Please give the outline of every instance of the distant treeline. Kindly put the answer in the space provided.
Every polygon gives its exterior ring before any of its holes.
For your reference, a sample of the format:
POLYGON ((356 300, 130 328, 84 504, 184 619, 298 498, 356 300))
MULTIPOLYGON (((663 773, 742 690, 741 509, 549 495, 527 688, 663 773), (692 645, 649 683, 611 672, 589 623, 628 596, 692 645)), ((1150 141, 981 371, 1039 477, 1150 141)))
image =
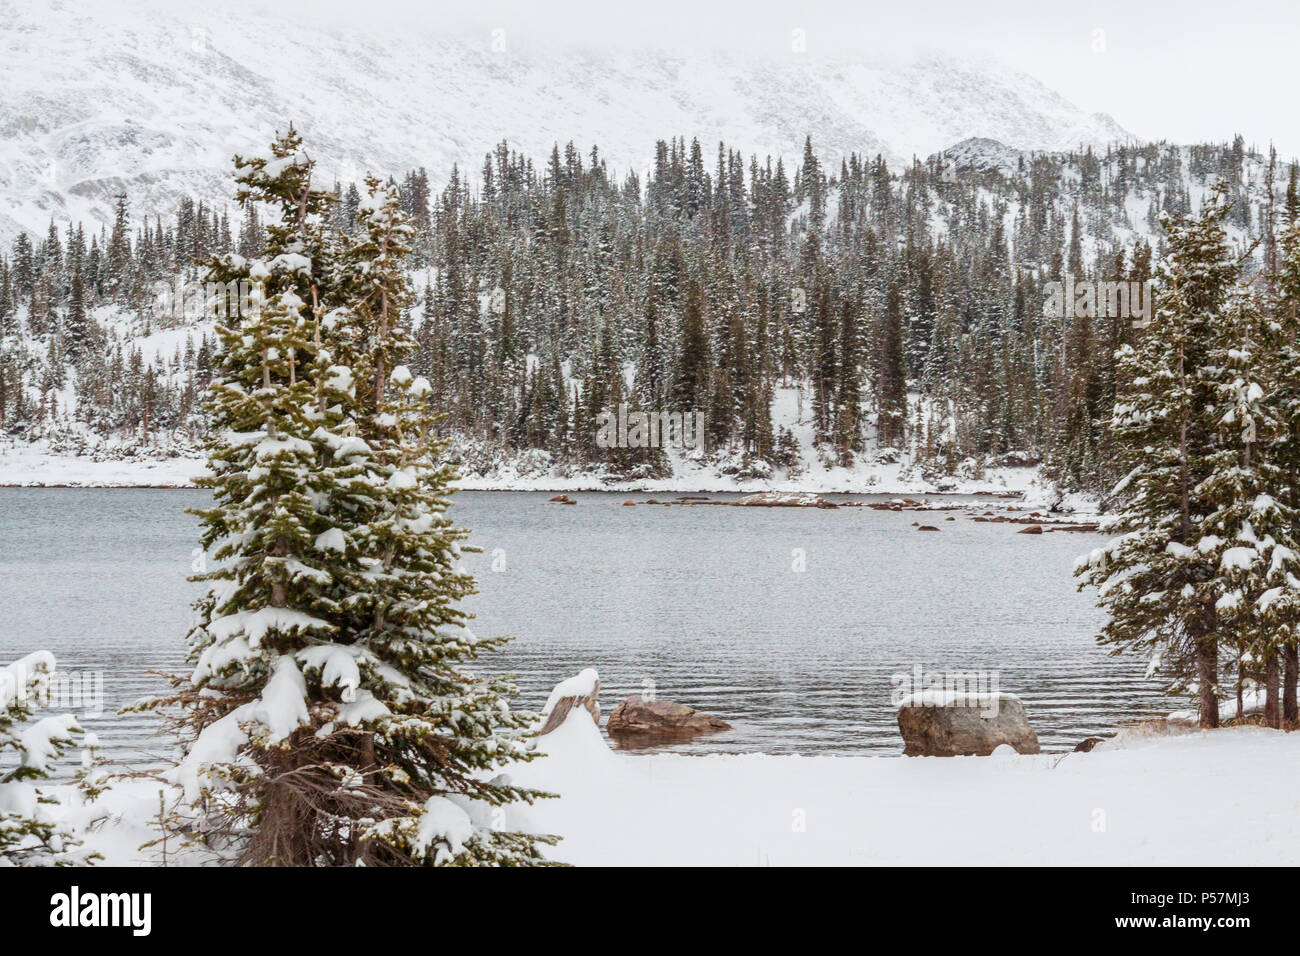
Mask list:
MULTIPOLYGON (((659 474, 667 467, 661 449, 600 448, 595 440, 599 413, 621 405, 657 411, 703 411, 709 451, 759 475, 795 463, 795 438, 772 423, 774 389, 797 383, 804 389, 821 456, 845 465, 884 449, 904 450, 926 474, 950 474, 962 463, 1043 462, 1064 487, 1100 491, 1114 480, 1106 424, 1116 392, 1114 350, 1142 333, 1125 316, 1045 316, 1045 283, 1061 279, 1145 282, 1162 250, 1161 214, 1192 212, 1194 198, 1219 179, 1228 181, 1228 226, 1259 236, 1268 233, 1269 177, 1284 186, 1284 171, 1235 143, 1186 147, 1163 144, 1023 157, 1007 170, 953 168, 941 157, 892 170, 883 159, 853 155, 828 170, 809 141, 799 164, 749 157, 721 142, 710 156, 696 139, 658 142, 646 183, 633 173, 615 182, 597 149, 556 148, 540 167, 502 144, 485 158, 475 183, 455 169, 437 194, 423 168, 395 183, 416 231, 409 265, 422 289, 410 319, 420 345, 414 367, 431 381, 443 428, 502 453, 538 448, 559 461, 626 474, 659 474)), ((144 446, 194 440, 204 429, 199 402, 212 368, 213 337, 194 337, 168 351, 141 351, 136 338, 186 321, 154 307, 155 284, 201 275, 199 263, 221 253, 249 254, 263 246, 265 225, 255 204, 231 222, 226 212, 183 199, 174 218, 134 217, 122 196, 111 229, 54 228, 39 242, 23 234, 0 262, 0 428, 22 437, 112 435, 144 446), (95 321, 110 303, 135 319, 131 326, 95 321)), ((355 236, 361 197, 356 184, 336 184, 331 228, 355 236)))

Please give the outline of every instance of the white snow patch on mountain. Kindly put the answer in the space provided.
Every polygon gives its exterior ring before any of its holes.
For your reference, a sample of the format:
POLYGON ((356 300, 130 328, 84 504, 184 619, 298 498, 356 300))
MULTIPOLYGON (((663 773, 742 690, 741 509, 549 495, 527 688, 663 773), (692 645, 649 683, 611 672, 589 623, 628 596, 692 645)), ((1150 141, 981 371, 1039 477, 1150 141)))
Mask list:
POLYGON ((928 57, 898 64, 858 57, 616 49, 493 51, 491 36, 454 36, 403 23, 400 27, 296 18, 274 6, 235 17, 219 9, 177 9, 142 0, 99 0, 91 6, 59 0, 0 0, 0 195, 0 241, 7 243, 22 229, 42 235, 51 220, 108 220, 114 195, 126 189, 135 214, 170 214, 183 193, 216 205, 230 200, 230 156, 262 149, 275 130, 295 121, 326 179, 359 180, 367 169, 394 175, 423 165, 436 183, 445 181, 454 162, 475 175, 486 152, 503 139, 541 164, 554 144, 571 140, 586 154, 595 143, 618 174, 646 172, 657 139, 698 136, 710 163, 721 138, 748 156, 784 156, 791 173, 809 133, 830 171, 851 151, 904 163, 970 137, 988 137, 1017 150, 1058 150, 1131 138, 1109 116, 1086 113, 1027 75, 987 63, 928 57))

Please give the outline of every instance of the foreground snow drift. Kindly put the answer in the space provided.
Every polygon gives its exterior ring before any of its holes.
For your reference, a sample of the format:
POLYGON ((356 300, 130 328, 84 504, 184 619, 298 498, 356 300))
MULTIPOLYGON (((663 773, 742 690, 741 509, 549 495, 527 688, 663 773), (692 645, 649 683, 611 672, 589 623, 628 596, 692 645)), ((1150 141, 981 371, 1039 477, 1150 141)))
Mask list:
POLYGON ((945 758, 626 755, 609 750, 586 713, 577 712, 542 743, 550 756, 516 769, 515 781, 563 794, 526 810, 533 826, 565 837, 549 855, 579 865, 991 865, 1165 865, 1292 864, 1300 861, 1300 735, 1247 727, 1169 737, 1110 742, 1087 754, 945 758))
MULTIPOLYGON (((586 711, 576 709, 562 726, 538 742, 548 756, 513 769, 514 782, 562 794, 526 808, 510 807, 503 825, 556 833, 564 838, 548 855, 578 865, 1286 865, 1300 862, 1300 736, 1250 726, 1174 736, 1108 741, 1090 753, 1019 756, 1004 748, 989 757, 951 758, 631 755, 609 750, 586 711)), ((62 799, 61 814, 103 858, 101 866, 162 863, 162 847, 139 848, 158 836, 159 785, 148 780, 122 782, 87 806, 70 786, 49 788, 62 799)), ((212 861, 212 856, 171 841, 167 859, 173 866, 212 861)))

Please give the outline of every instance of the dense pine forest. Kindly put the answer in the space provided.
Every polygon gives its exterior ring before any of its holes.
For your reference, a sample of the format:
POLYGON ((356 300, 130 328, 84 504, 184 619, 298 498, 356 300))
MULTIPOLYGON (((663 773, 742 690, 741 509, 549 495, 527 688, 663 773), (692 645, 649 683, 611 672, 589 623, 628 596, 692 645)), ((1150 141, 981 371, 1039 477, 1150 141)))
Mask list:
MULTIPOLYGON (((644 173, 613 174, 597 148, 558 147, 541 163, 500 144, 473 177, 453 167, 439 192, 423 168, 394 178, 404 212, 415 225, 408 265, 416 291, 407 316, 418 346, 411 367, 433 384, 430 397, 462 471, 483 473, 504 461, 625 478, 666 476, 672 455, 663 448, 601 448, 594 439, 600 413, 617 407, 704 412, 707 458, 721 474, 758 478, 793 473, 812 457, 829 466, 897 460, 924 476, 977 475, 993 465, 1038 464, 1064 489, 1104 494, 1120 476, 1109 423, 1117 388, 1116 352, 1144 334, 1125 316, 1054 317, 1044 312, 1045 284, 1058 279, 1148 281, 1166 247, 1162 216, 1194 213, 1222 181, 1227 242, 1266 266, 1292 167, 1248 149, 1239 136, 1232 144, 1179 147, 1162 143, 1065 154, 1020 154, 981 140, 896 170, 879 157, 849 156, 831 169, 810 140, 796 163, 677 137, 659 142, 644 173), (812 440, 806 447, 773 410, 789 395, 812 440)), ((14 441, 44 441, 55 452, 159 457, 196 448, 207 427, 200 401, 213 371, 217 323, 159 303, 158 285, 200 279, 212 257, 264 248, 268 212, 251 203, 239 214, 186 200, 168 217, 133 208, 124 194, 111 227, 51 227, 44 237, 19 236, 0 262, 0 429, 14 441)), ((335 183, 327 216, 337 241, 358 235, 363 203, 356 183, 335 183)))

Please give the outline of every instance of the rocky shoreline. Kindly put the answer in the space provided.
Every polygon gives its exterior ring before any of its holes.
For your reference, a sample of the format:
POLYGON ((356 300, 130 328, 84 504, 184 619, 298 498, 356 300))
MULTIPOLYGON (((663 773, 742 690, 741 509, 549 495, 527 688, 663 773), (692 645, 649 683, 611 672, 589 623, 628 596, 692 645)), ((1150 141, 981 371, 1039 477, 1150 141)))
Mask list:
MULTIPOLYGON (((898 703, 897 724, 904 747, 902 755, 938 757, 963 756, 1037 755, 1043 752, 1024 703, 1016 695, 1002 692, 962 693, 928 688, 908 695, 898 703)), ((701 735, 718 733, 733 729, 724 719, 682 703, 659 698, 653 693, 628 696, 613 708, 603 728, 618 750, 637 750, 684 742, 701 735)), ((586 712, 597 729, 601 729, 600 682, 596 669, 590 667, 556 685, 546 704, 534 736, 539 739, 559 730, 574 712, 586 712)), ((1089 735, 1072 749, 1077 753, 1090 752, 1109 738, 1089 735)))
MULTIPOLYGON (((1008 504, 1001 512, 989 510, 986 502, 935 503, 928 499, 897 498, 887 502, 865 501, 835 501, 812 492, 759 492, 744 495, 738 498, 713 498, 703 494, 683 494, 670 499, 649 498, 640 501, 629 499, 622 501, 623 506, 695 507, 710 506, 782 508, 808 508, 827 510, 863 508, 892 512, 957 512, 977 523, 1002 523, 1022 526, 1018 533, 1032 535, 1053 532, 1096 532, 1099 528, 1100 520, 1038 509, 1026 510, 1008 504)), ((546 499, 549 504, 577 505, 579 501, 568 493, 561 493, 546 499)), ((913 521, 913 525, 919 531, 938 532, 940 527, 913 521)), ((1003 493, 996 497, 1023 500, 1019 493, 1003 493)), ((944 521, 955 521, 957 516, 947 515, 944 521)))

